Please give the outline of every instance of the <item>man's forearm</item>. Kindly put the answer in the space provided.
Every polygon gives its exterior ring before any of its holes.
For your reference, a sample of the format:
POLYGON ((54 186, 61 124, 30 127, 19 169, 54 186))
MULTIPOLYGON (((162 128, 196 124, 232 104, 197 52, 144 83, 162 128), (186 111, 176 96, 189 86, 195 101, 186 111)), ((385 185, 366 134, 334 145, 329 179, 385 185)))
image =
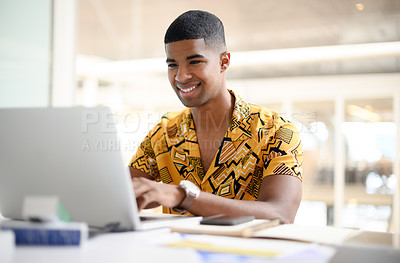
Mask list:
POLYGON ((301 200, 302 190, 302 182, 296 177, 284 175, 278 175, 276 176, 268 176, 263 179, 259 192, 257 201, 251 201, 230 199, 214 195, 210 193, 202 192, 197 200, 195 200, 189 210, 192 213, 198 215, 206 216, 218 214, 237 215, 251 215, 261 219, 271 219, 278 218, 283 223, 293 223, 299 205, 301 200))
POLYGON ((205 192, 201 192, 199 198, 194 201, 189 210, 192 214, 206 216, 204 217, 218 214, 235 215, 251 215, 256 217, 254 218, 265 219, 273 219, 277 218, 283 223, 289 223, 293 222, 294 218, 289 215, 291 213, 285 213, 280 205, 277 203, 262 201, 254 201, 231 199, 226 198, 218 196, 205 192))
MULTIPOLYGON (((208 216, 220 214, 233 215, 251 215, 261 219, 272 219, 277 218, 284 223, 292 223, 301 200, 301 182, 297 177, 281 175, 278 176, 269 176, 264 178, 260 187, 257 201, 253 201, 230 199, 205 192, 201 192, 199 196, 191 205, 188 210, 193 214, 203 216, 208 216)), ((141 176, 133 176, 132 180, 134 191, 139 209, 143 209, 151 207, 155 205, 161 205, 172 208, 180 205, 185 197, 185 192, 176 185, 158 183, 153 180, 149 180, 141 176)))

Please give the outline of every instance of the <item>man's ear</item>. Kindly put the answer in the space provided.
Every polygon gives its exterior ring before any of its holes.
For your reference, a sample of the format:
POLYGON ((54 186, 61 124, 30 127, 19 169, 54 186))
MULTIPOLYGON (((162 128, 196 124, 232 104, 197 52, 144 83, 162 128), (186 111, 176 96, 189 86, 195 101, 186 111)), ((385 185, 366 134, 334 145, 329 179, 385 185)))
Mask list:
POLYGON ((230 53, 227 51, 226 51, 222 53, 220 57, 221 71, 221 73, 227 70, 230 64, 230 53))

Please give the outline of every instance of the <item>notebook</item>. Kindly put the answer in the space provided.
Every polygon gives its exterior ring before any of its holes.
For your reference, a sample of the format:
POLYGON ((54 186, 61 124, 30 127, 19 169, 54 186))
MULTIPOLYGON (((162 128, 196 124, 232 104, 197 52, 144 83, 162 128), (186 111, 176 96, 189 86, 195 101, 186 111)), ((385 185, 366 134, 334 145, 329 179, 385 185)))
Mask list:
POLYGON ((107 107, 89 108, 72 107, 74 108, 28 108, 0 109, 0 212, 4 217, 12 219, 22 219, 22 206, 24 197, 49 195, 58 197, 74 221, 85 222, 92 228, 102 228, 106 226, 116 226, 120 230, 136 230, 167 226, 176 218, 183 217, 169 217, 165 218, 158 216, 153 220, 141 221, 137 208, 128 168, 123 162, 120 144, 117 134, 116 116, 107 107))

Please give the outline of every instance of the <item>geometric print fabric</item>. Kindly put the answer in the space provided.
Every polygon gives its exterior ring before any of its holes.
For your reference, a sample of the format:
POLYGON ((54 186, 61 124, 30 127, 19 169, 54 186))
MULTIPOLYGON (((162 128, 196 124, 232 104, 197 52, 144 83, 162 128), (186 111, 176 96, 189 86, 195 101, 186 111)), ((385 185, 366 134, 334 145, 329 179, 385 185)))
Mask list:
MULTIPOLYGON (((169 113, 163 116, 160 122, 151 130, 143 141, 131 160, 130 166, 149 174, 156 180, 165 183, 178 185, 181 180, 189 180, 196 184, 201 190, 224 197, 245 200, 257 200, 260 186, 264 177, 274 175, 287 175, 294 176, 302 180, 302 148, 299 133, 293 124, 280 117, 277 113, 258 106, 247 103, 230 91, 235 97, 235 104, 230 125, 207 172, 203 168, 193 119, 189 108, 177 113, 169 113)), ((171 209, 163 208, 164 213, 177 213, 171 209)))

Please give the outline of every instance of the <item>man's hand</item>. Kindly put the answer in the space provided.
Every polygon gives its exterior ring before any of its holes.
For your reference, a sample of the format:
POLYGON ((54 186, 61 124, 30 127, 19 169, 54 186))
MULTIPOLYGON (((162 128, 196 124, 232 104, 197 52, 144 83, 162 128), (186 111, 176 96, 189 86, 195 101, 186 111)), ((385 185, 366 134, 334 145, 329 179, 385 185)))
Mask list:
POLYGON ((156 207, 160 205, 168 207, 174 207, 179 205, 183 200, 185 196, 184 190, 175 185, 164 184, 160 183, 141 177, 132 179, 133 187, 137 202, 138 208, 140 210, 144 209, 148 209, 156 207))

